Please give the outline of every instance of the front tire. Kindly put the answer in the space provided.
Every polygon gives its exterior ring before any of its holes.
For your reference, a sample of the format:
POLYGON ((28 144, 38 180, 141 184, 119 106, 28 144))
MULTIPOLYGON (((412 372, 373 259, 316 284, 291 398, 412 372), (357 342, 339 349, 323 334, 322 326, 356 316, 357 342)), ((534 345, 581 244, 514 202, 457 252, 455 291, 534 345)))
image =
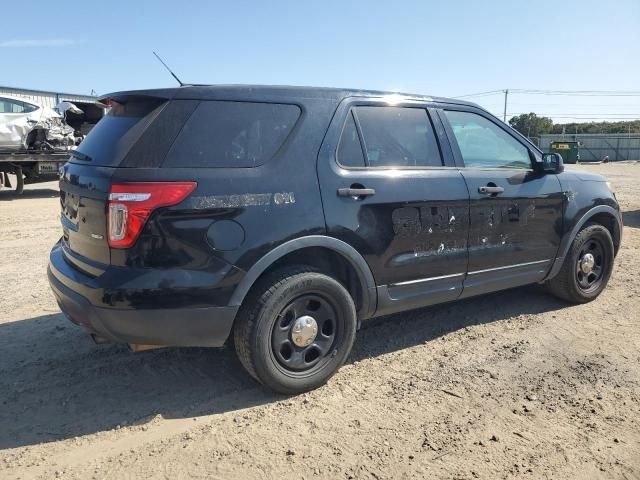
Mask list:
POLYGON ((249 295, 239 313, 234 330, 234 342, 239 359, 248 372, 259 382, 280 393, 295 394, 314 389, 325 383, 345 361, 351 350, 355 338, 357 321, 354 302, 349 293, 340 282, 309 267, 289 267, 269 275, 259 282, 249 295))
POLYGON ((585 303, 593 300, 599 296, 606 286, 613 270, 614 252, 613 240, 610 233, 604 226, 597 224, 591 224, 586 226, 577 234, 558 274, 546 284, 552 294, 571 303, 585 303))

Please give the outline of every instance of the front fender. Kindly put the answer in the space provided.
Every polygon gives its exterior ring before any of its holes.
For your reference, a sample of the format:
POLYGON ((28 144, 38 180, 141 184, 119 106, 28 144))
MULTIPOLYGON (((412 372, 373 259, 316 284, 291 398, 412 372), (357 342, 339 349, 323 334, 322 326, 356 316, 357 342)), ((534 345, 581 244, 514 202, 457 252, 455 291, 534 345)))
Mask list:
POLYGON ((577 220, 571 230, 562 237, 558 253, 551 269, 545 280, 549 280, 558 274, 567 255, 574 239, 583 226, 595 216, 599 214, 606 214, 612 216, 615 221, 614 240, 616 244, 620 245, 622 238, 623 227, 622 218, 620 211, 609 205, 599 205, 590 209, 577 220))

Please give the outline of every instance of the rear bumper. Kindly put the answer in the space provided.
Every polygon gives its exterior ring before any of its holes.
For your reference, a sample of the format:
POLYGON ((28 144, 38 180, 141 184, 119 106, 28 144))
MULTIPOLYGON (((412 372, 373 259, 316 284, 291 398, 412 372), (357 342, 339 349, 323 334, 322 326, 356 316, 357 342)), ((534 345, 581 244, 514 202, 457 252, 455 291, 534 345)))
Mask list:
MULTIPOLYGON (((62 311, 73 322, 108 340, 118 343, 131 343, 173 346, 193 346, 216 347, 222 346, 229 336, 238 307, 214 306, 187 308, 110 308, 94 305, 87 297, 67 285, 78 285, 78 273, 67 271, 72 267, 66 263, 60 251, 55 248, 51 253, 48 271, 48 277, 51 288, 62 311)), ((88 288, 94 290, 90 285, 82 284, 83 291, 88 288)))

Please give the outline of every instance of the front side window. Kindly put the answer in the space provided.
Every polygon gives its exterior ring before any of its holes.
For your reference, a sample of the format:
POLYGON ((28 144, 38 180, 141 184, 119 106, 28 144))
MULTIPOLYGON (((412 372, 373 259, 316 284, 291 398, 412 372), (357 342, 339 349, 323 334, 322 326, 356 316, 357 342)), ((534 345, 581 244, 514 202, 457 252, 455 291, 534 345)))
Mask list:
POLYGON ((531 162, 528 149, 495 124, 482 116, 474 113, 468 112, 444 110, 453 131, 466 168, 504 168, 527 169, 531 168, 531 162))
POLYGON ((26 109, 32 105, 30 105, 20 101, 3 98, 0 98, 0 113, 27 113, 34 110, 26 109))
POLYGON ((418 108, 359 106, 354 109, 355 115, 359 122, 366 150, 367 165, 371 167, 418 167, 443 166, 434 132, 425 109, 418 108))

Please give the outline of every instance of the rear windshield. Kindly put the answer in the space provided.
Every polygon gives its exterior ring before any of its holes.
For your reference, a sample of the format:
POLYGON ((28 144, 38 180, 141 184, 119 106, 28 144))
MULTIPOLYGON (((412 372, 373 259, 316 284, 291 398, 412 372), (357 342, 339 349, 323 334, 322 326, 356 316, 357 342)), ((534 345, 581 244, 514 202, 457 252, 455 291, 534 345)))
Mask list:
MULTIPOLYGON (((152 114, 163 102, 158 99, 141 99, 128 101, 124 104, 114 102, 109 113, 100 120, 77 148, 79 152, 90 157, 90 164, 101 166, 115 166, 119 165, 124 156, 143 130, 148 122, 143 120, 147 118, 152 118, 152 114)), ((74 162, 86 163, 84 160, 73 159, 74 162)))
POLYGON ((300 115, 300 108, 296 105, 247 102, 219 101, 202 101, 185 124, 169 151, 163 166, 168 167, 251 167, 263 164, 276 154, 293 128, 300 115))

